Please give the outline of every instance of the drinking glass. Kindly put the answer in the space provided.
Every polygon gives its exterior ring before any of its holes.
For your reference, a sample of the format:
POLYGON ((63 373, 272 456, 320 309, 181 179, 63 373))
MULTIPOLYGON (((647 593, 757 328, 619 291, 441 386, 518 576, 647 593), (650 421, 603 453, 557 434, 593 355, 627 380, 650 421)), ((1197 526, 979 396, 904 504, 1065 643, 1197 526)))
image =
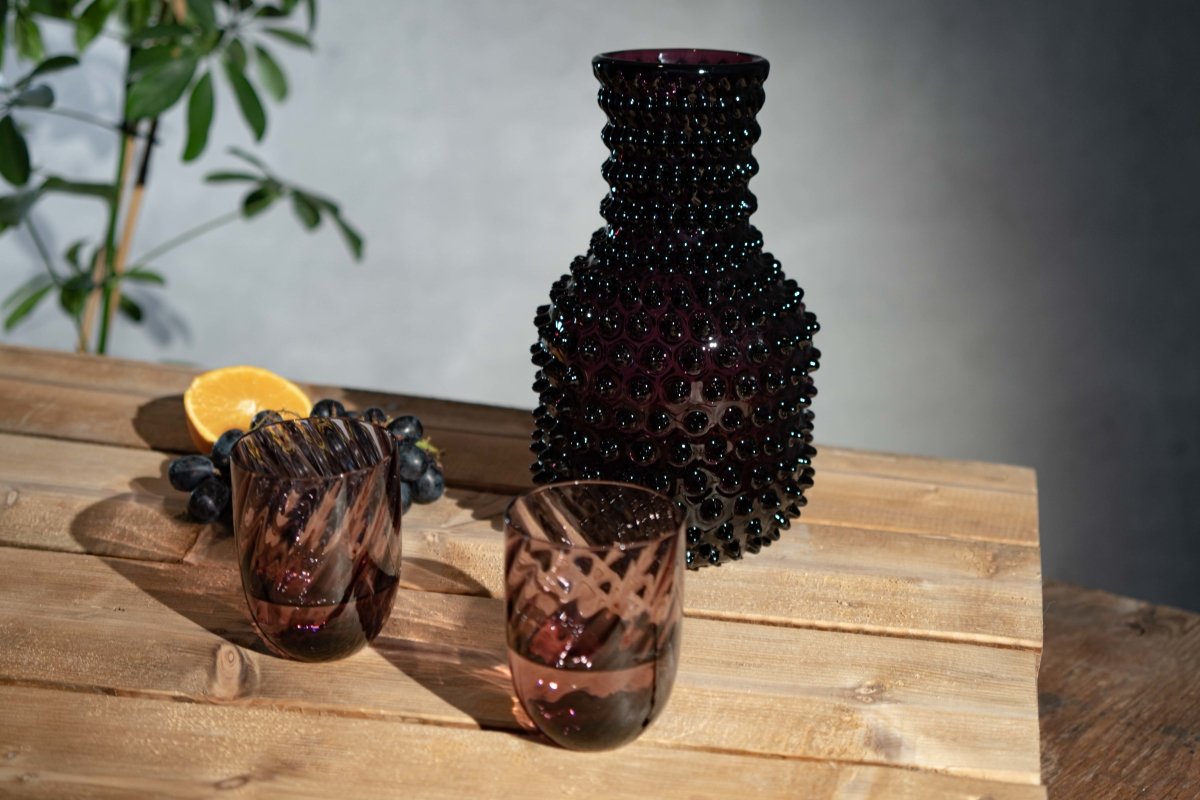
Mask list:
POLYGON ((355 652, 377 636, 391 611, 399 581, 401 554, 401 506, 392 437, 381 427, 358 420, 313 418, 285 421, 261 427, 241 438, 232 451, 233 522, 242 583, 254 624, 267 646, 278 655, 304 661, 333 660, 355 652))
POLYGON ((544 486, 514 500, 507 509, 505 562, 508 659, 517 696, 538 729, 563 747, 581 750, 610 749, 634 740, 658 715, 668 700, 675 678, 680 640, 684 565, 683 513, 668 497, 638 486, 604 481, 582 481, 544 486))

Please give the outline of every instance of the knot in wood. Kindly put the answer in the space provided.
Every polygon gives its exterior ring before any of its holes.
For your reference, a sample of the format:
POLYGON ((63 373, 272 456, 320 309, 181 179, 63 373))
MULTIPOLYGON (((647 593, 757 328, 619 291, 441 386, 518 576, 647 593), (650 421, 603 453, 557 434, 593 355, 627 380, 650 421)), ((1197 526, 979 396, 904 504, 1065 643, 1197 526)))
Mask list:
POLYGON ((252 693, 256 689, 258 677, 256 666, 241 648, 229 642, 221 642, 215 649, 209 669, 206 693, 210 698, 218 700, 234 700, 252 693))
POLYGON ((854 689, 852 695, 853 699, 864 704, 869 704, 890 701, 886 694, 887 686, 884 682, 877 680, 871 680, 863 683, 854 689))

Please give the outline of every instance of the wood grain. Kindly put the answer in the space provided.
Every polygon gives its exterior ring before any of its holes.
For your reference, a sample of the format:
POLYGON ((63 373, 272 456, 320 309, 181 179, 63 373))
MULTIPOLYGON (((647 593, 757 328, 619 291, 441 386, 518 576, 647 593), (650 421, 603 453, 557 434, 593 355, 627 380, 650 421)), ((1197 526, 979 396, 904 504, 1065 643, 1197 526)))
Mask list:
MULTIPOLYGON (((1041 641, 1040 560, 1037 549, 1004 544, 809 523, 794 526, 779 543, 736 565, 698 572, 688 580, 687 611, 692 616, 772 624, 987 643, 1038 650, 1041 641)), ((172 490, 163 475, 170 455, 150 451, 0 434, 0 543, 26 547, 165 561, 187 559, 196 564, 233 562, 231 538, 221 526, 200 526, 185 518, 185 495, 172 490)), ((412 508, 405 518, 405 586, 425 590, 502 596, 502 517, 508 496, 452 488, 444 502, 412 508)))
MULTIPOLYGON (((520 729, 506 667, 502 600, 402 590, 391 618, 374 646, 338 663, 302 664, 243 649, 254 642, 233 569, 202 569, 0 548, 0 570, 10 577, 0 589, 0 680, 52 687, 90 687, 107 693, 282 708, 469 727, 520 729)), ((643 737, 646 741, 694 750, 919 767, 972 777, 1034 784, 1038 783, 1037 727, 1034 653, 956 644, 688 619, 673 701, 643 737)))
POLYGON ((1051 582, 1046 587, 1046 644, 1039 688, 1040 693, 1043 775, 1053 797, 1085 797, 1097 800, 1138 797, 1160 800, 1194 800, 1200 796, 1200 614, 1051 582))
POLYGON ((685 752, 640 741, 619 751, 582 755, 551 748, 530 737, 503 732, 468 731, 398 722, 305 714, 277 709, 188 704, 0 685, 0 707, 6 710, 6 723, 0 730, 0 794, 24 798, 88 798, 252 796, 329 798, 333 786, 356 797, 415 797, 436 799, 540 797, 667 798, 789 797, 810 800, 1045 800, 1044 788, 974 780, 904 769, 750 757, 733 754, 685 752))
MULTIPOLYGON (((191 450, 185 431, 181 434, 182 408, 177 401, 198 369, 0 345, 0 431, 178 452, 191 450), (59 391, 75 392, 61 397, 59 391)), ((527 448, 531 423, 528 410, 502 408, 428 398, 302 383, 312 396, 330 396, 360 408, 378 404, 390 413, 415 413, 438 435, 453 437, 447 444, 453 453, 459 441, 467 445, 465 453, 485 455, 493 475, 504 474, 505 485, 525 486, 530 458, 527 448), (477 434, 490 445, 483 448, 460 434, 477 434), (513 463, 494 464, 493 457, 506 452, 513 463)), ((841 472, 970 488, 1036 494, 1034 475, 1028 468, 988 463, 895 455, 821 446, 822 471, 841 472)))
POLYGON ((743 563, 688 575, 684 650, 672 703, 638 743, 615 753, 587 756, 556 750, 531 735, 509 685, 503 640, 501 516, 510 494, 528 487, 528 414, 524 411, 332 387, 308 386, 312 394, 419 416, 448 456, 448 498, 405 514, 403 585, 394 615, 373 646, 339 663, 298 665, 263 653, 247 618, 226 528, 189 523, 163 476, 170 453, 189 449, 180 396, 197 370, 0 346, 0 601, 0 793, 33 796, 209 795, 217 791, 327 797, 334 786, 370 795, 491 796, 569 794, 603 785, 606 795, 701 796, 1041 798, 1035 681, 1042 639, 1036 485, 1032 471, 1018 467, 821 448, 817 480, 803 518, 779 543, 743 563))

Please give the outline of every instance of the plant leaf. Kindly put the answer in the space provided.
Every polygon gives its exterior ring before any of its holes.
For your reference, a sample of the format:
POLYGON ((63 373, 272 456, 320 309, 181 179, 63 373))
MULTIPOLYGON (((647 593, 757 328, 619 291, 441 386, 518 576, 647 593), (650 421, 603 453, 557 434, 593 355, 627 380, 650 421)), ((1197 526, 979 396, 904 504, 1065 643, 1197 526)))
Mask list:
POLYGON ((125 112, 128 119, 149 118, 159 116, 180 100, 191 81, 197 68, 198 61, 195 55, 186 54, 147 69, 129 88, 125 112))
POLYGON ((27 0, 27 7, 29 11, 58 19, 72 19, 73 6, 78 5, 78 0, 27 0))
POLYGON ((30 159, 27 145, 24 137, 17 128, 11 114, 7 114, 0 121, 0 174, 11 184, 15 186, 24 186, 28 181, 30 174, 30 159))
POLYGON ((214 96, 212 74, 206 71, 192 89, 188 104, 187 115, 187 138, 182 158, 186 162, 190 162, 199 156, 205 149, 214 115, 214 96))
POLYGON ((29 210, 40 197, 41 189, 29 189, 8 195, 0 196, 0 224, 10 227, 20 224, 29 210))
POLYGON ((151 16, 153 8, 157 5, 157 0, 126 0, 123 9, 123 19, 128 30, 138 30, 146 26, 151 16))
POLYGON ((234 91, 235 97, 244 118, 254 134, 256 140, 260 142, 266 132, 266 118, 265 111, 257 94, 241 70, 227 60, 226 65, 226 75, 234 91))
POLYGON ((11 102, 14 107, 50 108, 53 104, 55 97, 52 88, 46 84, 41 84, 21 91, 11 102))
POLYGON ((264 162, 251 153, 239 147, 234 146, 228 148, 228 152, 232 155, 242 160, 247 162, 263 171, 264 173, 269 174, 270 170, 264 162))
POLYGON ((332 215, 336 215, 340 213, 340 208, 337 203, 326 197, 311 193, 307 193, 310 198, 322 208, 326 210, 332 215))
POLYGON ((78 66, 79 60, 73 55, 57 55, 46 59, 37 65, 25 75, 20 78, 13 86, 18 89, 23 89, 29 86, 33 80, 39 76, 78 66))
POLYGON ((9 0, 0 0, 0 71, 3 67, 4 55, 7 43, 7 24, 9 8, 9 0))
POLYGON ((82 311, 89 293, 94 286, 89 275, 82 273, 73 276, 63 283, 60 288, 59 299, 60 306, 73 318, 78 318, 82 311))
POLYGON ((315 31, 317 20, 317 11, 316 0, 305 0, 308 22, 307 29, 310 34, 315 31))
POLYGON ((312 41, 305 35, 289 29, 276 27, 264 27, 263 33, 270 35, 282 41, 312 51, 314 48, 312 41))
POLYGON ((42 184, 39 191, 48 191, 97 198, 105 201, 110 204, 114 201, 115 197, 114 185, 107 183, 73 181, 56 176, 49 176, 42 184))
POLYGON ((256 45, 255 50, 259 79, 262 85, 275 100, 282 101, 286 99, 288 92, 288 86, 286 77, 280 66, 267 50, 260 46, 256 45))
POLYGON ((313 230, 319 226, 321 219, 321 214, 318 205, 308 196, 302 192, 293 190, 292 195, 293 210, 306 229, 313 230))
POLYGON ((55 285, 46 278, 46 283, 28 294, 5 318, 4 327, 6 332, 10 331, 36 308, 36 307, 55 285))
POLYGON ((261 182, 262 176, 244 172, 226 171, 220 171, 207 174, 204 179, 208 183, 243 182, 261 182))
POLYGON ((52 279, 45 273, 38 273, 12 291, 4 300, 1 308, 8 310, 12 308, 31 294, 35 292, 42 287, 53 283, 52 279))
POLYGON ((169 44, 162 44, 143 48, 135 48, 130 58, 128 71, 130 82, 135 82, 152 68, 163 65, 175 58, 177 48, 169 44))
POLYGON ((79 261, 80 252, 87 242, 81 239, 76 241, 65 251, 64 256, 68 264, 77 272, 84 270, 79 261))
POLYGON ((361 261, 364 254, 364 241, 361 235, 348 223, 344 219, 339 213, 334 213, 332 216, 346 244, 356 261, 361 261))
POLYGON ((166 44, 177 45, 182 38, 190 33, 189 29, 180 24, 170 23, 163 23, 149 26, 134 32, 129 36, 127 41, 131 45, 143 45, 160 40, 167 40, 166 44))
POLYGON ((140 305, 126 295, 122 293, 119 303, 119 308, 122 314, 135 323, 140 323, 144 316, 143 311, 140 305))
POLYGON ((39 27, 35 21, 25 12, 18 8, 14 23, 14 30, 17 49, 19 55, 22 59, 35 62, 41 61, 44 56, 44 45, 39 27))
POLYGON ((225 59, 243 73, 248 60, 246 51, 244 46, 240 39, 234 39, 228 46, 225 55, 225 59))
POLYGON ((206 31, 214 30, 217 26, 215 11, 213 0, 187 0, 187 4, 189 12, 188 18, 195 21, 200 27, 206 31))
POLYGON ((107 20, 117 5, 116 0, 95 0, 84 10, 76 20, 75 39, 77 50, 82 53, 102 31, 107 20))
POLYGON ((124 280, 147 283, 152 283, 158 285, 165 285, 165 279, 161 274, 143 267, 136 267, 125 272, 121 277, 124 280))
POLYGON ((279 192, 273 186, 261 185, 247 194, 243 199, 242 208, 242 215, 248 219, 258 215, 269 208, 279 196, 279 192))

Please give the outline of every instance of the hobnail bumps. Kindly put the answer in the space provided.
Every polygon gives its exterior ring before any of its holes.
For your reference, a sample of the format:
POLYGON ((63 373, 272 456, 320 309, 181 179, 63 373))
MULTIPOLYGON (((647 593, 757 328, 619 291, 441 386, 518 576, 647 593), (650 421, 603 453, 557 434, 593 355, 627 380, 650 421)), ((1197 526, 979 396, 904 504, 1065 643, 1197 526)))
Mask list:
POLYGON ((653 51, 605 54, 592 61, 601 88, 598 99, 609 120, 601 136, 611 151, 602 171, 611 188, 600 209, 608 225, 594 233, 589 248, 551 288, 549 305, 539 308, 535 320, 540 339, 532 348, 539 398, 533 442, 535 480, 610 479, 645 485, 674 497, 687 514, 687 562, 690 568, 740 558, 776 541, 805 504, 804 491, 813 484, 812 379, 820 354, 811 341, 819 327, 795 281, 785 277, 778 261, 762 250, 762 236, 748 221, 757 204, 747 185, 758 166, 750 151, 760 132, 754 117, 763 104, 767 62, 755 56, 709 51, 653 51))

